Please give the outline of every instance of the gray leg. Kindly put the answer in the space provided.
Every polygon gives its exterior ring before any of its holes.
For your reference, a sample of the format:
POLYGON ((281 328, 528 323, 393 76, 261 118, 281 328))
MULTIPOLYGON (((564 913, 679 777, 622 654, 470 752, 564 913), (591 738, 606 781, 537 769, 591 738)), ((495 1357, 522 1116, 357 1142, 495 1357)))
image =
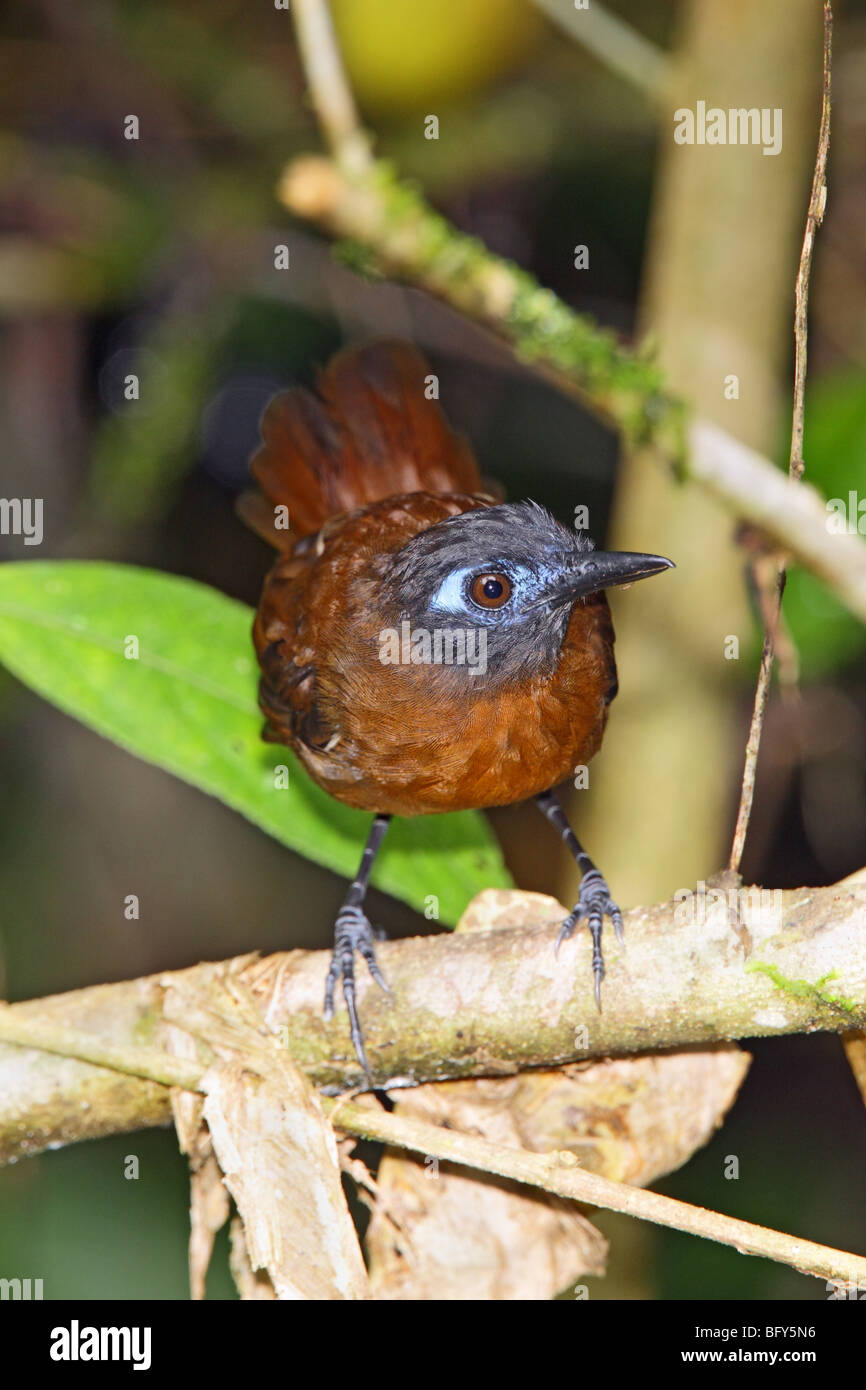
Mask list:
POLYGON ((557 952, 562 942, 570 937, 581 920, 587 918, 593 945, 592 964, 597 1007, 601 1010, 601 985, 605 972, 601 941, 604 915, 610 916, 619 942, 623 939, 623 927, 621 911, 612 899, 607 882, 579 843, 561 807, 551 791, 536 796, 537 804, 546 817, 556 828, 581 869, 583 875, 578 902, 562 923, 556 945, 557 952))
POLYGON ((364 901, 374 861, 389 824, 390 816, 384 814, 375 816, 356 877, 352 883, 336 919, 334 948, 326 985, 324 1013, 326 1019, 330 1019, 333 1013, 334 992, 337 980, 341 978, 344 997, 349 1015, 352 1041, 359 1061, 369 1078, 369 1069, 356 1004, 354 962, 355 950, 361 953, 375 982, 387 992, 388 988, 376 961, 374 949, 374 932, 362 906, 364 901))

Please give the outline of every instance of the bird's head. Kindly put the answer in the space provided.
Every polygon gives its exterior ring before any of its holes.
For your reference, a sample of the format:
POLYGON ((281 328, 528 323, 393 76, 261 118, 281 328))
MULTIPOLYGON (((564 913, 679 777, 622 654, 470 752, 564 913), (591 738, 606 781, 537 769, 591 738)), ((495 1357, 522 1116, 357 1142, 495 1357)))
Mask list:
POLYGON ((462 632, 476 653, 484 647, 483 673, 496 682, 554 673, 573 607, 594 592, 651 576, 674 566, 669 559, 651 554, 597 551, 589 538, 560 524, 543 506, 527 501, 470 510, 449 518, 419 533, 391 557, 386 582, 391 609, 414 633, 462 632))

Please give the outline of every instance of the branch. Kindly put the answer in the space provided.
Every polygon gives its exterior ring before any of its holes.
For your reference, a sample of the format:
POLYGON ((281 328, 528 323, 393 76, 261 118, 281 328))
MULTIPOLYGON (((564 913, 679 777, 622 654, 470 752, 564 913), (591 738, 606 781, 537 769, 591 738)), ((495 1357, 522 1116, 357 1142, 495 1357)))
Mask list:
POLYGON ((762 1256, 793 1266, 802 1273, 858 1288, 866 1273, 866 1258, 713 1212, 660 1194, 594 1174, 579 1167, 579 1158, 570 1150, 537 1153, 505 1147, 479 1137, 373 1107, 341 1100, 324 1104, 335 1127, 351 1134, 498 1175, 586 1205, 616 1211, 732 1246, 741 1253, 762 1256))
POLYGON ((301 156, 287 166, 278 188, 278 197, 290 211, 339 238, 359 244, 380 271, 411 282, 500 333, 524 360, 531 362, 561 387, 580 397, 622 430, 632 444, 655 442, 679 463, 684 459, 683 404, 664 392, 662 370, 648 359, 623 347, 613 333, 599 328, 590 317, 576 313, 516 265, 490 253, 481 241, 459 232, 429 206, 417 190, 398 180, 387 163, 379 161, 364 176, 348 177, 331 161, 319 156, 301 156))
MULTIPOLYGON (((45 1090, 33 1058, 47 1062, 59 1085, 69 1085, 71 1067, 111 1084, 110 1068, 122 1070, 121 1084, 129 1088, 132 1074, 160 1085, 167 1119, 171 1084, 213 1097, 214 1060, 237 1048, 239 1037, 253 1040, 236 1066, 238 1082, 246 1073, 249 1096, 260 1096, 261 1084, 281 1055, 273 1042, 274 1022, 293 1006, 301 1012, 320 1001, 325 953, 294 953, 259 963, 250 957, 117 986, 106 986, 52 999, 7 1007, 0 1012, 0 1034, 17 1045, 0 1048, 3 1126, 10 1141, 8 1157, 75 1137, 70 1128, 49 1140, 45 1090), (153 1045, 163 1012, 175 1046, 179 1027, 187 1041, 181 1057, 153 1045), (24 1042, 49 1051, 35 1053, 24 1042)), ((779 1260, 811 1275, 854 1283, 866 1277, 866 1259, 711 1212, 583 1170, 573 1151, 535 1153, 401 1114, 385 1114, 371 1096, 357 1104, 345 1097, 324 1104, 336 1129, 523 1183, 571 1200, 615 1210, 734 1246, 741 1251, 779 1260)), ((531 1012, 540 1009, 543 1029, 549 1031, 564 1009, 556 994, 544 1004, 525 967, 538 971, 542 963, 531 948, 543 944, 548 959, 543 973, 550 977, 552 932, 532 931, 535 942, 515 939, 519 929, 478 930, 478 921, 495 921, 501 912, 537 907, 538 895, 489 893, 477 901, 464 928, 454 936, 393 944, 383 956, 396 989, 410 965, 417 992, 428 996, 431 963, 444 983, 444 995, 432 1003, 453 1017, 454 994, 464 1001, 454 1021, 454 1049, 470 1036, 474 1071, 512 1070, 484 1053, 495 1035, 493 1021, 506 1013, 501 1000, 516 998, 521 983, 531 1012), (423 958, 430 944, 446 955, 436 963, 423 958), (470 997, 480 974, 483 981, 480 1000, 470 997), (480 969, 479 951, 487 958, 487 973, 480 969)), ((851 1005, 826 989, 826 978, 809 987, 801 980, 783 981, 778 961, 765 961, 756 976, 770 977, 786 999, 806 1001, 807 1017, 850 1015, 851 1005)), ((402 1027, 399 1017, 391 1021, 389 1043, 407 1048, 410 1033, 419 1054, 428 1023, 419 1015, 402 1027)), ((810 935, 814 895, 791 895, 797 942, 810 935)), ((849 911, 838 914, 853 927, 866 910, 866 886, 848 885, 849 911)), ((94 1106, 74 1090, 64 1098, 68 1127, 94 1106)), ((257 1172, 259 1143, 272 1146, 272 1134, 246 1133, 248 1171, 257 1172)), ((717 924, 728 942, 719 949, 731 954, 729 912, 717 924)), ((760 1026, 782 1026, 771 1007, 760 1026)), ((748 931, 748 913, 740 913, 739 936, 748 931)), ((110 1113, 115 1098, 105 1093, 106 1110, 110 1113)), ((142 1123, 153 1123, 151 1112, 142 1112, 142 1123)), ((94 1133, 92 1113, 87 1115, 88 1133, 94 1133)), ((302 1041, 296 1037, 292 1050, 299 1055, 302 1041)), ((128 1128, 129 1110, 123 1109, 123 1128, 128 1128)))
MULTIPOLYGON (((387 996, 365 977, 359 981, 359 1000, 376 1086, 396 1087, 441 1079, 511 1074, 532 1067, 756 1036, 818 1031, 849 1032, 866 1026, 866 869, 860 877, 830 887, 779 892, 707 888, 706 896, 626 913, 626 944, 609 943, 603 1013, 593 1003, 589 936, 581 934, 555 957, 554 944, 563 909, 542 895, 488 891, 470 905, 463 923, 496 921, 496 930, 466 930, 381 944, 378 956, 393 996, 387 996)), ((155 1050, 166 987, 186 971, 0 1007, 0 1162, 81 1139, 162 1123, 169 1119, 166 1084, 194 1085, 198 1066, 155 1050)), ((331 1094, 367 1084, 354 1056, 343 1009, 327 1024, 320 1013, 330 953, 295 951, 265 958, 241 957, 225 966, 250 988, 266 1020, 313 1083, 331 1094)))
MULTIPOLYGON (((711 889, 699 903, 700 931, 683 903, 628 913, 628 945, 611 959, 603 1016, 593 1009, 586 936, 577 943, 578 960, 556 962, 553 947, 562 908, 540 895, 488 890, 471 904, 457 933, 383 944, 380 960, 394 992, 392 1000, 364 981, 359 995, 378 1083, 393 1087, 447 1077, 498 1075, 600 1055, 769 1033, 857 1029, 866 1019, 866 870, 834 888, 773 894, 764 902, 755 890, 711 889), (525 926, 549 907, 556 920, 549 926, 525 926), (662 930, 665 969, 657 968, 662 930)), ((233 1001, 244 999, 254 1032, 275 1033, 314 1083, 334 1091, 360 1081, 343 1017, 325 1025, 320 1010, 328 953, 295 951, 260 961, 255 956, 0 1008, 0 1162, 83 1138, 168 1122, 172 1086, 202 1093, 212 1064, 238 1028, 233 1001), (190 1033, 190 1050, 179 1056, 158 1046, 164 1023, 190 1033), (202 1002, 191 1016, 187 998, 202 1002)), ((532 1185, 569 1199, 617 1210, 790 1264, 806 1273, 853 1283, 866 1277, 866 1259, 713 1213, 581 1170, 573 1153, 533 1154, 409 1117, 383 1114, 371 1099, 354 1105, 344 1097, 328 1108, 336 1128, 532 1185)))
POLYGON ((364 175, 348 175, 331 160, 306 155, 288 164, 277 192, 286 209, 334 236, 357 243, 378 270, 421 288, 483 324, 511 345, 517 355, 618 428, 631 448, 645 447, 680 478, 687 478, 719 498, 732 514, 753 525, 828 584, 855 615, 866 622, 866 545, 858 536, 828 533, 826 507, 814 487, 796 483, 766 459, 714 424, 699 420, 685 426, 686 405, 666 390, 662 370, 639 352, 631 351, 589 318, 576 313, 517 266, 490 253, 477 239, 461 234, 379 161, 364 175))

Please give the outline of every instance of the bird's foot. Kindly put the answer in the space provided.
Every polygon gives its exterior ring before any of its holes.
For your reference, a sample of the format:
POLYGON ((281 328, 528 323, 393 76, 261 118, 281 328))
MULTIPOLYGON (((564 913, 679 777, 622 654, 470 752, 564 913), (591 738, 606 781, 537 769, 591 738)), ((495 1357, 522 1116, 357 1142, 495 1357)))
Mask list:
POLYGON ((557 952, 563 941, 571 937, 576 927, 583 919, 587 919, 592 939, 592 963, 595 996, 597 1007, 601 1010, 601 985, 605 972, 601 941, 604 916, 610 917, 619 943, 623 941, 623 923, 620 908, 612 899, 608 884, 600 872, 593 867, 586 872, 581 882, 578 903, 561 924, 555 948, 557 952))
POLYGON ((333 1016, 335 987, 338 979, 342 980, 343 993, 349 1016, 352 1042, 358 1059, 369 1079, 370 1073, 356 1003, 354 958, 356 950, 361 954, 374 981, 386 992, 390 992, 376 960, 374 946, 375 933, 367 917, 360 906, 344 905, 336 918, 334 947, 325 990, 324 1016, 327 1020, 333 1016))

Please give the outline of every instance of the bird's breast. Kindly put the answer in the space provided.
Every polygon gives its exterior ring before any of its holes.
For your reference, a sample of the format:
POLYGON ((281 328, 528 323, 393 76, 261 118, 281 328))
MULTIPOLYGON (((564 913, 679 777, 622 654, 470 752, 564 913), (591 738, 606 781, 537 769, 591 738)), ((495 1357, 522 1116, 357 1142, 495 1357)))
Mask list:
POLYGON ((575 608, 563 642, 558 665, 553 673, 489 686, 482 675, 456 683, 434 665, 369 663, 362 648, 344 669, 338 702, 323 697, 335 732, 328 747, 298 749, 312 776, 342 801, 367 810, 412 815, 511 804, 558 785, 594 756, 600 746, 615 678, 612 629, 606 602, 601 595, 575 608))

